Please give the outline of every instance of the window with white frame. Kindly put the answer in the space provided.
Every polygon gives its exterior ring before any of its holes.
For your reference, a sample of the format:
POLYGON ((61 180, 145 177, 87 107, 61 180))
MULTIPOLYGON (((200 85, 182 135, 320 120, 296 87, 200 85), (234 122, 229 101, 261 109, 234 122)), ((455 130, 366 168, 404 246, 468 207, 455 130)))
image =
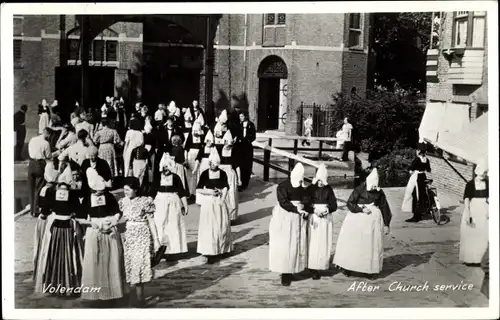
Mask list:
POLYGON ((274 46, 278 47, 285 46, 286 42, 286 13, 269 13, 264 15, 263 32, 263 40, 262 45, 270 47, 274 46))
POLYGON ((457 48, 484 48, 485 33, 486 27, 486 11, 459 11, 454 13, 453 36, 453 46, 457 48))
MULTIPOLYGON (((114 62, 118 61, 118 40, 108 40, 96 39, 90 44, 89 49, 89 61, 102 62, 106 61, 109 62, 114 62)), ((76 61, 80 60, 81 45, 79 39, 70 38, 68 41, 68 59, 76 61)))
POLYGON ((349 24, 348 47, 351 48, 362 48, 363 46, 362 31, 362 14, 360 13, 350 13, 349 16, 349 24))

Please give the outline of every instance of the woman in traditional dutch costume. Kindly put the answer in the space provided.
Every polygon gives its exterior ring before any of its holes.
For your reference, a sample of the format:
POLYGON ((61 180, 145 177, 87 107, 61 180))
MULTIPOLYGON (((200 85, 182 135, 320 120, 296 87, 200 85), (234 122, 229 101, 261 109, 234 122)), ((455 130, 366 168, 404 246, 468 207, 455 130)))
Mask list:
POLYGON ((417 156, 413 161, 410 167, 410 171, 411 175, 406 190, 404 200, 403 199, 402 211, 407 212, 411 211, 413 213, 413 217, 405 221, 407 222, 419 222, 422 218, 429 206, 429 201, 426 190, 426 178, 427 180, 426 172, 431 172, 430 162, 426 156, 425 148, 425 144, 420 144, 417 152, 417 156))
MULTIPOLYGON (((183 131, 182 129, 184 136, 184 142, 185 144, 186 143, 188 137, 191 131, 192 131, 194 119, 190 108, 189 109, 188 107, 184 113, 184 120, 183 131)), ((185 145, 184 143, 184 147, 185 147, 185 145)))
POLYGON ((156 210, 154 214, 154 219, 158 231, 158 235, 161 247, 159 252, 169 254, 178 254, 188 252, 185 221, 184 216, 188 214, 187 193, 184 188, 180 177, 172 171, 175 166, 175 162, 168 154, 164 154, 160 162, 161 177, 160 184, 155 200, 155 204, 156 210))
POLYGON ((149 154, 148 150, 143 143, 134 149, 131 154, 130 167, 131 176, 137 178, 140 184, 141 194, 145 195, 149 188, 149 173, 148 168, 150 167, 149 154))
POLYGON ((389 227, 392 216, 391 211, 384 192, 378 186, 379 181, 377 169, 374 168, 364 183, 363 183, 354 190, 348 199, 347 206, 350 212, 346 216, 340 231, 337 242, 333 263, 343 269, 345 275, 350 276, 352 271, 366 274, 373 278, 382 271, 383 261, 383 235, 389 233, 389 227))
POLYGON ((459 260, 469 266, 480 266, 482 260, 488 248, 489 240, 489 229, 488 225, 489 219, 489 194, 488 171, 488 166, 486 160, 482 160, 477 165, 475 171, 476 177, 467 183, 464 192, 464 211, 462 215, 460 233, 460 247, 459 260))
POLYGON ((198 234, 197 252, 205 256, 207 264, 215 262, 215 256, 231 252, 233 248, 230 221, 226 201, 227 193, 229 188, 227 175, 223 170, 219 169, 220 158, 215 148, 212 148, 209 160, 210 165, 209 169, 202 172, 200 178, 197 188, 197 194, 204 198, 198 200, 201 204, 198 234))
POLYGON ((220 156, 221 160, 220 169, 224 171, 228 177, 229 191, 228 189, 227 204, 231 222, 232 221, 236 220, 238 216, 238 187, 241 183, 239 177, 237 173, 237 167, 236 162, 232 153, 234 144, 234 140, 229 130, 228 129, 223 137, 224 146, 222 148, 220 156))
POLYGON ((138 119, 131 120, 130 128, 127 132, 125 138, 125 144, 123 153, 124 165, 124 176, 127 177, 131 175, 130 169, 130 163, 132 151, 137 147, 144 143, 144 137, 142 132, 142 128, 141 121, 138 119))
POLYGON ((35 228, 34 237, 34 251, 33 260, 34 266, 33 279, 35 279, 38 271, 38 267, 41 253, 41 249, 47 225, 47 218, 51 213, 51 202, 50 200, 54 194, 58 176, 58 172, 55 168, 53 161, 49 161, 45 166, 44 172, 45 186, 40 190, 38 204, 38 217, 35 228))
POLYGON ((82 286, 89 288, 100 288, 100 290, 90 290, 82 293, 81 298, 87 300, 112 300, 124 297, 125 279, 123 248, 121 237, 116 227, 121 216, 118 204, 114 196, 106 190, 106 181, 92 168, 87 168, 86 173, 88 184, 92 194, 86 199, 88 211, 87 219, 81 219, 80 223, 90 225, 87 229, 85 237, 84 255, 82 277, 82 286))
POLYGON ((126 222, 126 229, 123 234, 124 244, 124 252, 126 280, 135 290, 136 296, 136 304, 140 306, 144 305, 145 300, 144 293, 144 284, 153 280, 153 270, 152 261, 155 251, 160 247, 156 226, 154 222, 153 215, 155 211, 155 205, 152 198, 139 195, 140 187, 139 180, 134 177, 128 177, 124 179, 124 191, 125 197, 119 200, 119 207, 126 222))
POLYGON ((188 190, 191 195, 194 196, 196 192, 196 185, 198 177, 196 167, 196 160, 199 154, 203 152, 203 144, 205 133, 201 125, 198 121, 195 121, 193 125, 192 129, 188 136, 186 140, 185 148, 186 156, 187 170, 188 190))
POLYGON ((310 214, 308 220, 308 269, 312 272, 314 281, 320 279, 320 275, 319 270, 328 270, 330 266, 330 259, 332 255, 333 239, 333 214, 337 209, 337 201, 334 193, 332 189, 328 184, 327 179, 327 169, 325 165, 321 164, 311 185, 305 190, 308 195, 310 207, 310 214))
POLYGON ((48 219, 39 257, 38 266, 35 276, 35 293, 41 294, 52 288, 65 288, 55 291, 57 295, 67 296, 78 295, 81 293, 73 289, 80 287, 82 274, 83 244, 83 236, 78 223, 75 218, 81 216, 81 205, 78 198, 78 194, 71 190, 72 177, 71 168, 68 166, 58 179, 58 185, 56 190, 50 190, 47 194, 47 199, 50 204, 50 208, 51 214, 48 219))
POLYGON ((292 274, 301 272, 306 268, 307 260, 307 221, 308 213, 304 210, 305 206, 308 202, 306 192, 303 186, 304 172, 304 168, 301 163, 297 163, 291 173, 290 179, 278 184, 277 191, 278 204, 274 207, 269 229, 269 269, 273 272, 281 273, 281 281, 284 286, 290 286, 292 279, 292 274))
POLYGON ((196 161, 195 170, 194 168, 193 172, 197 172, 197 180, 196 184, 198 185, 200 178, 201 174, 210 167, 209 162, 209 157, 211 153, 212 149, 215 149, 214 142, 214 137, 211 131, 212 130, 208 130, 205 136, 203 147, 198 154, 196 161))

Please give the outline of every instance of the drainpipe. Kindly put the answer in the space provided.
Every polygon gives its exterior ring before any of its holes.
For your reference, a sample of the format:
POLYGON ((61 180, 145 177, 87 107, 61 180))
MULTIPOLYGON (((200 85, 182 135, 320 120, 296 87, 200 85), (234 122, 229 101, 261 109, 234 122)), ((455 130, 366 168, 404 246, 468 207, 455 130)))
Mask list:
POLYGON ((243 93, 245 93, 247 88, 247 57, 246 53, 247 47, 247 39, 248 19, 248 14, 245 14, 244 23, 244 43, 243 58, 244 74, 243 93))

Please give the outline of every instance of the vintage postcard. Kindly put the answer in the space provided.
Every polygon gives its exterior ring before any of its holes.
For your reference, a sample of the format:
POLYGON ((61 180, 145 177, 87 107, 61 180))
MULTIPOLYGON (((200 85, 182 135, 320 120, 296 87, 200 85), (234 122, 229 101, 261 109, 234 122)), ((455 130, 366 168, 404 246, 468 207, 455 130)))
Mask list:
POLYGON ((205 3, 101 3, 1 4, 2 63, 2 272, 3 309, 6 319, 206 319, 494 319, 499 317, 498 212, 498 75, 498 3, 494 1, 448 1, 205 3))

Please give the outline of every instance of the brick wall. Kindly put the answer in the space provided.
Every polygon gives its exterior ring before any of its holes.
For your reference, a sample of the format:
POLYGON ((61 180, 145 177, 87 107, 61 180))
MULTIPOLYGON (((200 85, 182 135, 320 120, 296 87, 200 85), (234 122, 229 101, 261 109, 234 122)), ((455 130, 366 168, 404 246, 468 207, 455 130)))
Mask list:
MULTIPOLYGON (((428 156, 431 164, 433 184, 438 189, 438 194, 441 191, 453 194, 462 198, 466 183, 443 159, 432 156, 428 156)), ((450 161, 454 168, 461 173, 464 178, 468 181, 473 178, 473 166, 450 161)))

